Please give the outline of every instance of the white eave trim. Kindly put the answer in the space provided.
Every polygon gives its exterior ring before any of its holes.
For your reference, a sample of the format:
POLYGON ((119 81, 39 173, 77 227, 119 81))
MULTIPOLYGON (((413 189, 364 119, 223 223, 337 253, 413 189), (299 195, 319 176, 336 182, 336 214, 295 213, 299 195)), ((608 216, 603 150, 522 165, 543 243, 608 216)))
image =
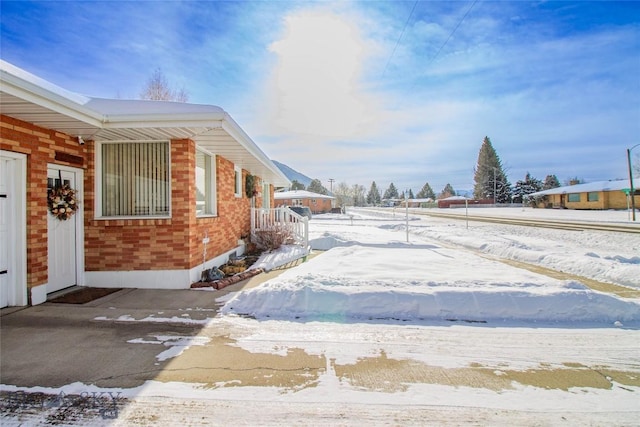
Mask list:
POLYGON ((93 126, 102 127, 103 115, 81 105, 89 101, 89 98, 69 92, 24 71, 19 69, 4 61, 0 60, 0 80, 2 83, 2 92, 25 100, 32 103, 60 113, 93 126))
POLYGON ((262 163, 263 165, 286 183, 290 182, 286 176, 264 153, 232 118, 225 112, 225 119, 222 123, 222 129, 230 135, 252 155, 262 163))
POLYGON ((104 115, 104 122, 105 126, 116 128, 122 128, 127 127, 131 128, 154 127, 199 127, 218 128, 222 127, 222 121, 225 119, 224 114, 209 112, 211 113, 197 113, 189 114, 181 113, 173 114, 159 113, 127 115, 104 115))

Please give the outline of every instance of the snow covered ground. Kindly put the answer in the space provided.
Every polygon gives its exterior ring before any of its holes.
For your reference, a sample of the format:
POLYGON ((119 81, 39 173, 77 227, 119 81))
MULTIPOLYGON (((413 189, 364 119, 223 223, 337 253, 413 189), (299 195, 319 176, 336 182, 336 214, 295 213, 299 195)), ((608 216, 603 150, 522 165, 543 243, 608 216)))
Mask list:
MULTIPOLYGON (((158 344, 158 363, 169 363, 157 379, 134 389, 102 389, 86 384, 70 384, 63 389, 18 388, 3 385, 2 390, 55 393, 111 392, 128 399, 115 420, 83 420, 84 425, 226 425, 230 423, 252 425, 637 425, 640 414, 640 234, 545 229, 474 222, 418 216, 410 218, 408 241, 403 214, 352 209, 347 215, 318 215, 310 222, 311 244, 320 254, 257 287, 218 298, 222 314, 210 319, 197 336, 174 339, 170 351, 158 344), (580 277, 614 285, 614 289, 630 291, 627 296, 590 289, 580 277), (567 279, 550 277, 545 269, 557 269, 574 274, 567 279), (199 372, 194 381, 185 379, 191 371, 199 372)), ((285 247, 271 260, 289 260, 294 250, 285 247)), ((149 336, 128 341, 137 345, 149 345, 149 336)), ((508 213, 535 215, 534 210, 508 213)), ((44 420, 40 414, 26 421, 44 420)))
MULTIPOLYGON (((591 231, 572 231, 472 222, 470 226, 459 220, 411 216, 407 243, 405 216, 391 210, 384 212, 353 209, 345 215, 317 215, 309 226, 311 247, 326 252, 266 283, 258 288, 239 294, 222 309, 225 314, 235 313, 263 318, 318 320, 375 320, 429 322, 434 320, 496 323, 513 322, 549 322, 639 326, 640 322, 640 301, 592 290, 578 279, 562 280, 500 262, 499 258, 511 259, 633 289, 640 288, 640 235, 591 231)), ((516 209, 515 215, 532 215, 549 212, 545 210, 516 209)), ((594 214, 573 210, 571 219, 594 214)), ((515 209, 501 209, 507 214, 513 214, 515 209)), ((599 212, 610 220, 611 212, 599 212)), ((287 253, 290 248, 282 248, 280 252, 287 253)), ((475 209, 487 213, 491 209, 475 209)))

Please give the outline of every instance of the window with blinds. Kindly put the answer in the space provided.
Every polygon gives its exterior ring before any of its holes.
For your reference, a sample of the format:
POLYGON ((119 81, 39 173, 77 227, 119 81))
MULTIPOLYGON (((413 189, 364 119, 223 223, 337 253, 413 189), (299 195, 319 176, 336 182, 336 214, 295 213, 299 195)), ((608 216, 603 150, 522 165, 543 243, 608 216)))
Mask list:
POLYGON ((102 216, 168 216, 170 203, 170 175, 169 142, 143 142, 139 143, 102 143, 101 161, 102 179, 102 216))
POLYGON ((216 215, 217 211, 216 200, 216 172, 215 157, 199 150, 196 150, 195 180, 196 186, 196 216, 216 215))

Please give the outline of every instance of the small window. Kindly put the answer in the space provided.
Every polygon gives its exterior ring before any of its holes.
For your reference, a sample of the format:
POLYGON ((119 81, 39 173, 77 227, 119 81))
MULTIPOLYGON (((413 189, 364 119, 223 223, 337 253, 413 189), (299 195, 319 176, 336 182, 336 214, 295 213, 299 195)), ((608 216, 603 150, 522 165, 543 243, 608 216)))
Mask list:
POLYGON ((580 202, 580 193, 571 193, 569 194, 568 195, 568 202, 580 202))
POLYGON ((215 156, 209 154, 197 149, 196 154, 195 172, 196 194, 196 216, 216 215, 217 211, 216 190, 216 173, 215 156))
POLYGON ((263 208, 268 209, 271 207, 271 202, 270 185, 267 183, 263 183, 262 199, 263 203, 263 208))
POLYGON ((314 206, 317 202, 316 199, 312 199, 311 201, 314 206))
POLYGON ((599 193, 597 192, 590 192, 587 194, 588 198, 588 202, 597 202, 599 199, 599 193))
POLYGON ((292 205, 295 206, 303 206, 303 204, 302 199, 293 199, 292 201, 292 205))
POLYGON ((240 168, 236 166, 235 168, 234 166, 234 174, 235 192, 235 196, 239 198, 242 197, 242 172, 240 168))

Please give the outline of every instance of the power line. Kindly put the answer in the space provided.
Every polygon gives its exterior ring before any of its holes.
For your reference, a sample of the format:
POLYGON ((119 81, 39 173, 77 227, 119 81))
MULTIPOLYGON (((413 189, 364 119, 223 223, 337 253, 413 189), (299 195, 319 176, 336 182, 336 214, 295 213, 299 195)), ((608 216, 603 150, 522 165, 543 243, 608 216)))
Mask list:
POLYGON ((439 49, 434 57, 427 63, 427 67, 437 58, 443 49, 447 44, 467 16, 470 12, 478 0, 474 0, 464 15, 460 20, 456 26, 449 35, 448 37, 439 49))
POLYGON ((398 39, 390 56, 389 57, 382 74, 383 78, 389 65, 401 40, 409 23, 417 5, 418 1, 419 0, 416 0, 413 6, 410 14, 406 22, 405 23, 401 33, 398 39))

